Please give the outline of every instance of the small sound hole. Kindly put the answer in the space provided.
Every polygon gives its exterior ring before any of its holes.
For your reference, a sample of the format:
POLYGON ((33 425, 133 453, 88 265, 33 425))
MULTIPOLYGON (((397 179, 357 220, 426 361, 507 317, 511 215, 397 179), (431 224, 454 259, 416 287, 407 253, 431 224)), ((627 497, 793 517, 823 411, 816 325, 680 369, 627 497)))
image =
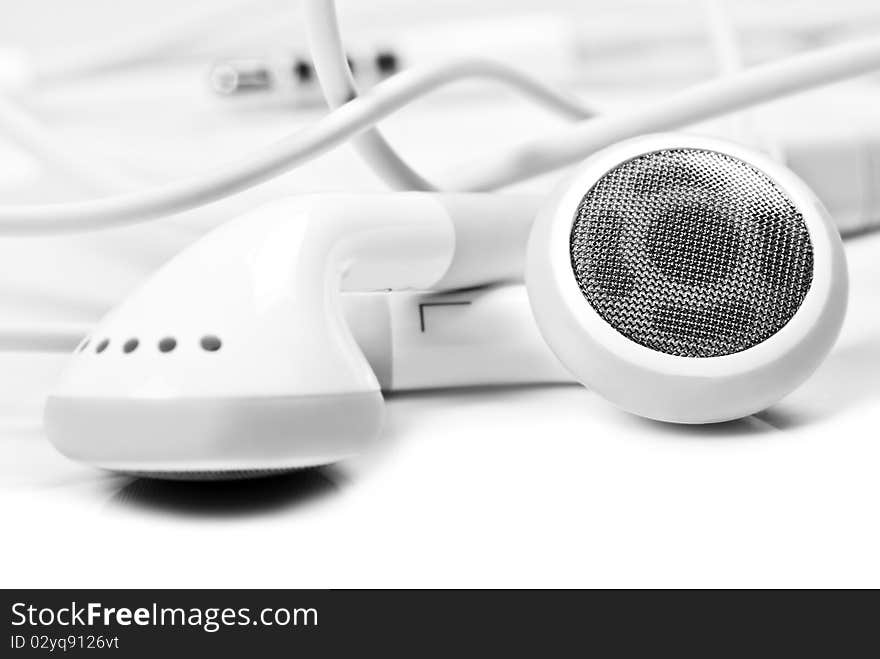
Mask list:
POLYGON ((168 337, 161 339, 158 345, 160 352, 164 353, 168 353, 172 351, 176 348, 177 344, 177 340, 171 337, 168 337))
POLYGON ((221 340, 217 336, 211 335, 203 336, 200 342, 201 347, 206 351, 211 352, 216 352, 221 348, 222 344, 221 340))

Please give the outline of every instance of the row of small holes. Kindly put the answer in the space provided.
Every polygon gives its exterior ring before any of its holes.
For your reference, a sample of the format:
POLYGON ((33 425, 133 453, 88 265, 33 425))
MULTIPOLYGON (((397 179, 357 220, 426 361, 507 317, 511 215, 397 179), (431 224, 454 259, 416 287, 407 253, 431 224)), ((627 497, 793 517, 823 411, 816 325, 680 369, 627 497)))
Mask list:
MULTIPOLYGON (((217 336, 211 335, 205 335, 200 340, 200 345, 202 349, 208 352, 217 352, 223 344, 217 336)), ((172 337, 168 337, 161 339, 158 343, 158 350, 163 353, 168 353, 174 350, 177 346, 177 340, 172 337)), ((125 354, 129 354, 135 351, 140 345, 140 341, 135 338, 131 338, 123 344, 122 349, 125 354)), ((95 345, 95 354, 101 354, 110 346, 110 340, 105 338, 95 345)), ((88 347, 91 340, 86 340, 79 349, 79 352, 84 352, 88 347)))

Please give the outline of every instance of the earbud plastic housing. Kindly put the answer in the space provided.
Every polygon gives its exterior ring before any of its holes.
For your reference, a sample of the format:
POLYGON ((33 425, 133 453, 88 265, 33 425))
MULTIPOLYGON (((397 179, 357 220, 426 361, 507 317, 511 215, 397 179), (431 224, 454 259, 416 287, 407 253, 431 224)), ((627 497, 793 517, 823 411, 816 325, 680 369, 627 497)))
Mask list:
POLYGON ((175 257, 103 319, 74 355, 47 403, 44 420, 49 440, 69 458, 111 470, 176 478, 243 476, 328 464, 356 455, 379 436, 385 412, 379 382, 346 323, 341 291, 448 290, 521 277, 527 236, 536 211, 530 200, 511 196, 398 193, 366 195, 313 195, 277 200, 220 227, 175 257))
POLYGON ((529 241, 526 276, 529 297, 539 328, 549 346, 576 379, 622 409, 651 419, 681 423, 712 423, 744 417, 769 407, 800 385, 823 361, 837 337, 845 315, 848 289, 847 267, 840 238, 826 210, 802 181, 787 168, 761 154, 730 143, 701 137, 663 134, 629 140, 595 154, 571 175, 540 212, 529 241), (572 229, 578 209, 586 194, 613 169, 639 156, 670 149, 696 149, 730 155, 760 170, 782 190, 802 214, 813 249, 813 280, 803 302, 785 326, 764 341, 737 353, 712 357, 682 357, 651 349, 634 341, 610 325, 585 298, 574 274, 571 250, 572 229))

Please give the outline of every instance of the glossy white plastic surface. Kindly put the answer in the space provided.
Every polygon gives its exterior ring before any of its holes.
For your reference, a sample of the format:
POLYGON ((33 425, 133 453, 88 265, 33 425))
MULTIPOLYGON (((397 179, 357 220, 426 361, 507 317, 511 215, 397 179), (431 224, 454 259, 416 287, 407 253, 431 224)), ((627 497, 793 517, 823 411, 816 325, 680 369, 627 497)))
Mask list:
POLYGON ((48 438, 65 454, 100 466, 127 471, 174 472, 279 469, 327 463, 349 456, 379 433, 382 421, 380 385, 343 319, 339 290, 427 289, 437 285, 466 286, 522 275, 527 230, 533 220, 534 206, 518 198, 483 195, 396 194, 392 195, 326 195, 287 199, 267 205, 216 230, 171 261, 102 321, 75 355, 46 407, 48 438))
POLYGON ((676 135, 653 135, 625 142, 595 154, 563 184, 539 216, 530 240, 526 277, 530 300, 539 326, 547 342, 574 377, 616 405, 635 414, 659 420, 684 423, 708 423, 738 418, 760 411, 792 391, 808 377, 826 356, 837 336, 845 314, 848 285, 845 259, 838 233, 824 208, 805 184, 789 170, 762 155, 730 143, 706 138, 676 135), (715 358, 683 358, 654 351, 633 342, 606 323, 583 297, 572 271, 569 241, 576 210, 586 192, 611 169, 635 157, 667 148, 696 148, 722 152, 752 164, 774 180, 802 212, 814 250, 814 279, 804 302, 790 322, 769 339, 745 351, 715 358))
POLYGON ((421 389, 548 383, 573 383, 573 378, 547 346, 536 325, 524 286, 517 284, 442 292, 347 293, 342 296, 346 320, 378 379, 383 391, 392 392, 421 389))

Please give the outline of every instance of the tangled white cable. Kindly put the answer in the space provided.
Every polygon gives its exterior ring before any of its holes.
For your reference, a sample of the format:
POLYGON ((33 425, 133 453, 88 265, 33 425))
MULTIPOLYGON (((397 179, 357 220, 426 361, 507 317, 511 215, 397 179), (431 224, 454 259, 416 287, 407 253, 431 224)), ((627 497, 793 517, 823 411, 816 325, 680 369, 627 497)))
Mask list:
MULTIPOLYGON (((449 65, 402 72, 330 113, 321 120, 226 167, 198 177, 140 192, 81 202, 44 205, 0 206, 0 234, 25 236, 94 230, 135 223, 182 212, 232 195, 293 168, 365 132, 387 116, 438 87, 466 77, 488 77, 505 80, 541 102, 569 115, 590 113, 536 81, 493 62, 466 60, 449 65)), ((837 81, 858 76, 880 67, 880 38, 830 48, 757 67, 738 74, 691 88, 646 108, 638 108, 629 112, 590 119, 493 156, 486 161, 458 167, 460 185, 451 189, 482 190, 494 189, 566 166, 612 143, 644 133, 671 129, 837 81)), ((310 0, 310 7, 333 8, 324 0, 310 0)), ((380 161, 390 154, 376 151, 372 158, 380 161)), ((318 59, 325 60, 327 53, 316 53, 318 59)), ((397 167, 388 159, 388 172, 397 167)), ((339 101, 331 94, 331 104, 339 101)))
POLYGON ((0 233, 15 235, 38 235, 85 231, 136 223, 180 212, 222 199, 292 169, 350 139, 392 113, 440 87, 468 78, 487 78, 507 83, 535 102, 565 117, 587 117, 593 114, 591 109, 557 93, 548 86, 509 67, 489 60, 464 59, 446 64, 406 71, 378 85, 367 94, 334 111, 319 121, 232 164, 205 175, 140 192, 81 202, 41 205, 0 206, 0 233))

